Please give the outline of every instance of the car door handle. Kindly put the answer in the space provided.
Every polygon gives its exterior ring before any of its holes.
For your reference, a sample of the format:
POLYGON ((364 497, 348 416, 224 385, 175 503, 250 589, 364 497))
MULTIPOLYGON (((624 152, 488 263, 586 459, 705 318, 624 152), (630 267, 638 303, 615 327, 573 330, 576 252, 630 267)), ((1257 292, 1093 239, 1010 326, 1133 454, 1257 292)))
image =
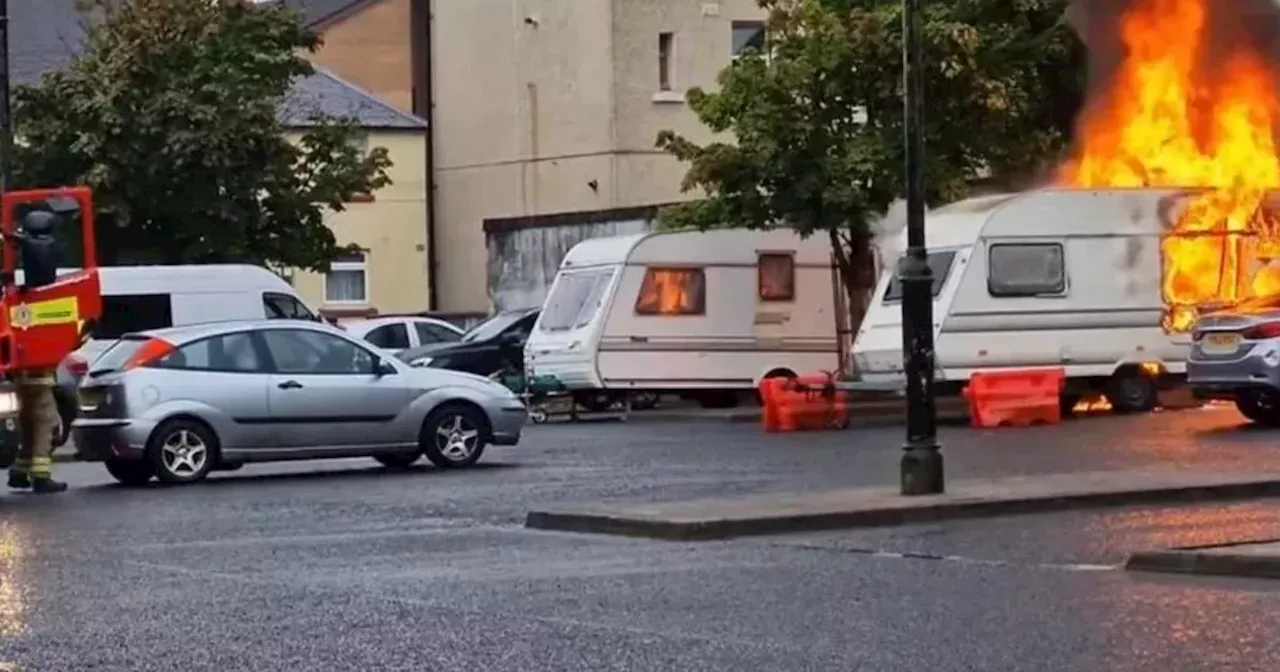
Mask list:
POLYGON ((299 389, 304 386, 300 383, 293 380, 289 380, 279 383, 277 386, 278 388, 283 390, 294 389, 299 389))

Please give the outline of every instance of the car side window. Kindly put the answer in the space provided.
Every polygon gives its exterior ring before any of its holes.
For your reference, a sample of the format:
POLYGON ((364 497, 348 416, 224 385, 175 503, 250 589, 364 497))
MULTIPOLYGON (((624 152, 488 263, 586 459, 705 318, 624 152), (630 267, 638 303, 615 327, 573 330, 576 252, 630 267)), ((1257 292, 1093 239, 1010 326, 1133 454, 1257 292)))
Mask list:
POLYGON ((158 360, 152 365, 156 368, 218 372, 255 373, 265 371, 255 346, 249 333, 236 333, 207 338, 184 345, 158 360))
POLYGON ((414 324, 420 343, 425 344, 452 342, 460 339, 460 335, 438 325, 422 322, 414 324))
POLYGON ((276 372, 287 374, 373 375, 375 358, 372 353, 345 339, 329 334, 304 330, 273 329, 262 332, 264 340, 274 362, 276 372))
POLYGON ((314 320, 315 316, 308 308, 294 297, 287 294, 266 292, 263 297, 265 316, 270 319, 295 319, 314 320))
POLYGON ((366 335, 365 340, 378 347, 390 349, 406 349, 411 347, 407 327, 402 323, 392 323, 375 328, 366 335))

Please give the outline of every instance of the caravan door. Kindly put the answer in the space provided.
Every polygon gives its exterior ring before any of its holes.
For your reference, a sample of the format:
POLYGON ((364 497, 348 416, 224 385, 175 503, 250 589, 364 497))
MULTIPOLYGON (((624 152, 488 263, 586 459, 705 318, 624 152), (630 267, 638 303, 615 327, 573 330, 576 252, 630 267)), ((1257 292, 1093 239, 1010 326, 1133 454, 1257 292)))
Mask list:
POLYGON ((598 389, 602 387, 595 361, 596 346, 607 315, 603 308, 611 294, 619 266, 613 265, 566 270, 558 273, 532 333, 527 341, 525 355, 526 367, 530 376, 553 376, 568 389, 598 389))

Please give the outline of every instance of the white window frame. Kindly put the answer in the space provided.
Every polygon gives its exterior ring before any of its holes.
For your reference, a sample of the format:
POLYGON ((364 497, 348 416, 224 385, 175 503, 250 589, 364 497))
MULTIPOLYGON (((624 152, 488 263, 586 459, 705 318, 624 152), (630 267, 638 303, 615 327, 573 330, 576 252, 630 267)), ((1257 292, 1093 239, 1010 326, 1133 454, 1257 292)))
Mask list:
POLYGON ((324 274, 324 304, 331 306, 365 306, 370 304, 369 295, 368 250, 360 250, 362 261, 344 261, 331 263, 329 271, 324 274), (362 281, 362 300, 330 300, 329 285, 331 274, 335 272, 360 272, 362 281))

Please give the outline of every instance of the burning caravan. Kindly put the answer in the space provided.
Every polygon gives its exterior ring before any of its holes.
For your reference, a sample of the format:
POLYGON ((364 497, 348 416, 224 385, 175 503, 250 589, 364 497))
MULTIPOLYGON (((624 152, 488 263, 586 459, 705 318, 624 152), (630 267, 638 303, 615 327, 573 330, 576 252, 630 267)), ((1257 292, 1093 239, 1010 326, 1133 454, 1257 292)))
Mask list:
POLYGON ((765 375, 839 370, 840 356, 834 305, 836 288, 829 240, 820 235, 804 240, 791 231, 716 230, 650 233, 585 240, 572 248, 564 258, 538 320, 526 344, 525 359, 530 376, 552 376, 572 391, 613 390, 683 391, 709 406, 734 403, 734 391, 752 389, 765 375))
MULTIPOLYGON (((1183 378, 1191 340, 1188 331, 1198 306, 1170 302, 1167 297, 1187 296, 1198 282, 1207 296, 1244 296, 1265 274, 1256 268, 1259 252, 1248 237, 1217 234, 1180 239, 1168 222, 1181 222, 1202 191, 1182 189, 1046 189, 966 200, 932 211, 927 215, 926 238, 933 281, 936 376, 941 393, 957 393, 972 373, 990 370, 1063 367, 1069 380, 1063 403, 1071 405, 1082 396, 1103 391, 1118 412, 1152 409, 1159 385, 1183 378), (1185 246, 1213 246, 1213 255, 1197 254, 1185 246)), ((893 385, 902 381, 901 285, 891 269, 883 273, 866 317, 857 334, 852 354, 862 380, 870 384, 893 385)))

